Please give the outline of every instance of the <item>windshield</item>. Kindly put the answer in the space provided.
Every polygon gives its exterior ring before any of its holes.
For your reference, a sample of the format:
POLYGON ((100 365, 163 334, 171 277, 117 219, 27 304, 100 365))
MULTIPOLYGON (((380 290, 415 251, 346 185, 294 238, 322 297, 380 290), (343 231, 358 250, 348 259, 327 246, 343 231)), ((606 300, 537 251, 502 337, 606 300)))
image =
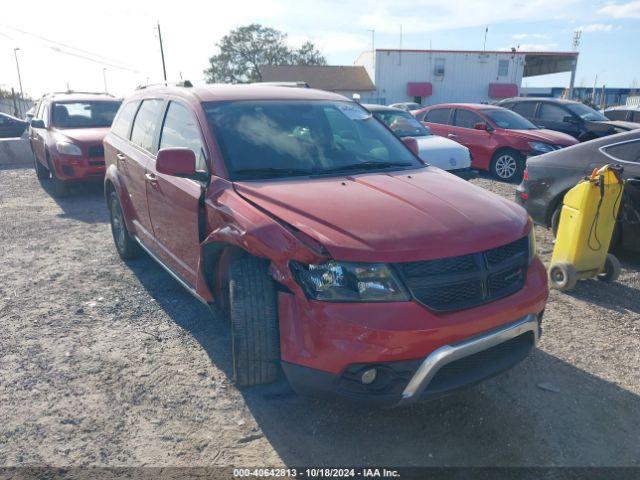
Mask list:
POLYGON ((580 117, 584 120, 589 121, 608 121, 607 117, 590 107, 583 104, 577 103, 575 104, 570 104, 566 105, 569 110, 580 117))
POLYGON ((240 101, 203 103, 203 107, 221 148, 230 175, 233 180, 246 180, 307 175, 325 175, 387 169, 414 168, 424 166, 397 138, 360 106, 352 102, 330 101, 240 101))
POLYGON ((53 103, 52 125, 59 128, 89 128, 110 127, 121 102, 117 101, 88 101, 84 102, 75 102, 53 103))
POLYGON ((525 130, 538 129, 538 127, 520 115, 510 110, 504 109, 485 109, 481 112, 488 117, 496 126, 502 129, 515 130, 525 130))
POLYGON ((429 129, 421 124, 414 116, 407 112, 382 111, 372 113, 375 117, 386 124, 394 133, 397 137, 415 137, 432 135, 429 129))

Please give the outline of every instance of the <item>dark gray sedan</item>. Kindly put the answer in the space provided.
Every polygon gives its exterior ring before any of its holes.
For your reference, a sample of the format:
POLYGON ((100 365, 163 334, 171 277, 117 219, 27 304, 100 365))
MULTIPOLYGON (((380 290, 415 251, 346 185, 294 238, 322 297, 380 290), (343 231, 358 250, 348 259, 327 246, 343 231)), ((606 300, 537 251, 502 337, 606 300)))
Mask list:
POLYGON ((20 137, 26 129, 28 123, 10 115, 4 113, 0 113, 0 138, 20 137))
POLYGON ((523 181, 516 190, 516 201, 526 209, 537 224, 552 228, 556 233, 564 194, 586 176, 590 175, 594 168, 599 168, 607 164, 621 164, 624 170, 623 176, 627 182, 619 216, 619 222, 614 235, 614 242, 621 243, 623 247, 640 251, 640 129, 594 140, 528 159, 523 181))

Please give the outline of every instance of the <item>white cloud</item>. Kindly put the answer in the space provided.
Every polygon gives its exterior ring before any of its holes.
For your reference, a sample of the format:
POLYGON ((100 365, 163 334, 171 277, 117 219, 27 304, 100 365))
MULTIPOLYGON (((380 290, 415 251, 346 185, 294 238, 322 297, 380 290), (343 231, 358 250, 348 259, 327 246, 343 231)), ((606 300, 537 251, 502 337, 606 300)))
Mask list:
POLYGON ((618 28, 611 24, 594 23, 596 24, 590 24, 577 27, 577 30, 582 30, 580 31, 588 33, 597 32, 610 32, 618 28))
POLYGON ((519 34, 513 35, 513 38, 517 40, 532 39, 539 39, 541 40, 546 39, 550 39, 551 37, 550 35, 535 33, 521 33, 523 34, 519 34))
POLYGON ((609 3, 600 9, 597 13, 618 19, 640 19, 640 0, 635 0, 624 3, 617 3, 613 2, 609 3))

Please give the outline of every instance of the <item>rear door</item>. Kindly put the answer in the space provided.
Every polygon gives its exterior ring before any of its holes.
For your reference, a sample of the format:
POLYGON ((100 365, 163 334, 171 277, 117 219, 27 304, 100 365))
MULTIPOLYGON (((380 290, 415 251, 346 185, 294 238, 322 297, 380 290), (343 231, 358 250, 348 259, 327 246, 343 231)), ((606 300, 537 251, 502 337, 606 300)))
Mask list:
POLYGON ((538 110, 537 119, 533 122, 546 128, 568 134, 577 139, 580 135, 580 119, 574 115, 567 109, 561 105, 549 102, 541 102, 538 110), (573 121, 564 121, 568 117, 572 117, 573 121))
POLYGON ((453 110, 454 109, 444 107, 442 108, 434 108, 426 112, 422 120, 431 130, 436 135, 446 137, 450 131, 450 126, 453 110))
POLYGON ((116 157, 119 171, 125 180, 127 195, 126 201, 130 210, 130 218, 133 222, 136 233, 146 246, 154 250, 155 243, 152 226, 148 210, 146 187, 147 181, 147 166, 154 159, 156 152, 157 138, 162 111, 165 102, 161 99, 144 99, 140 105, 135 116, 131 130, 130 141, 125 147, 116 151, 116 157))
MULTIPOLYGON (((204 188, 203 184, 195 180, 162 174, 155 169, 155 161, 151 160, 147 166, 147 176, 146 189, 150 216, 156 241, 157 252, 163 262, 190 285, 195 286, 198 266, 200 237, 199 227, 200 209, 200 199, 204 188)), ((207 171, 204 143, 201 128, 195 116, 186 105, 171 99, 166 110, 159 137, 159 149, 181 147, 192 149, 196 156, 196 169, 202 171, 207 171)))
POLYGON ((486 130, 477 130, 473 127, 479 122, 488 126, 487 122, 477 113, 468 109, 456 108, 453 123, 447 136, 451 139, 460 143, 468 148, 471 152, 473 160, 472 167, 487 169, 491 159, 490 146, 491 134, 486 130))

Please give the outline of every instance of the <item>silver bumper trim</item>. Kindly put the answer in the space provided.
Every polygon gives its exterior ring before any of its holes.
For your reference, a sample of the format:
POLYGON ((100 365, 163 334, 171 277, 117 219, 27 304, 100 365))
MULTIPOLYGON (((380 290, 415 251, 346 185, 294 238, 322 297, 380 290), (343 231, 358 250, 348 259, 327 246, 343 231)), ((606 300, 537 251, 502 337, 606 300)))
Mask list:
POLYGON ((490 348, 514 338, 527 332, 533 332, 535 345, 538 341, 539 331, 538 320, 536 314, 529 314, 517 321, 468 340, 456 344, 443 346, 435 350, 425 358, 403 391, 399 405, 405 405, 418 399, 438 371, 445 365, 460 359, 490 348))

